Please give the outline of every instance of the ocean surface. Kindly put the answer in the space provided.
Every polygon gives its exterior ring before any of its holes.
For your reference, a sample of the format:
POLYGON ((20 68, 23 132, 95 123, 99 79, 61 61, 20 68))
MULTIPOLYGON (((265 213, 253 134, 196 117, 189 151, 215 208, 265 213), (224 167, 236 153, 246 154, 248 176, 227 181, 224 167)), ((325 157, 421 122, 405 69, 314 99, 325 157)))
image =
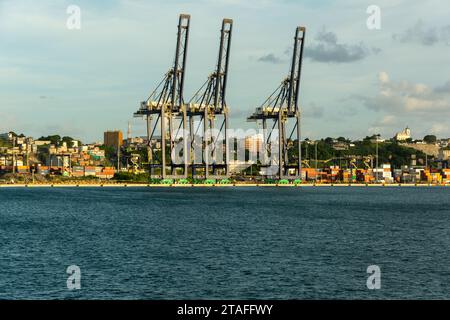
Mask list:
POLYGON ((426 299, 450 298, 450 188, 440 187, 369 188, 347 187, 291 188, 240 188, 6 188, 0 189, 0 299, 404 299, 426 299), (69 265, 78 265, 81 271, 81 290, 68 290, 66 269, 69 265), (368 265, 378 265, 381 271, 381 290, 369 290, 366 286, 368 265))

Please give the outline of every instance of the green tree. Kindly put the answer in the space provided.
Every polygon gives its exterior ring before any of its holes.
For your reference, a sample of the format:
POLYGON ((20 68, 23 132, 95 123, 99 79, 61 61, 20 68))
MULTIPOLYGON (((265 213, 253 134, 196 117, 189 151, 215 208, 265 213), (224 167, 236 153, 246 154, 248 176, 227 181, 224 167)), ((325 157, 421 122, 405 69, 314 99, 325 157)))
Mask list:
POLYGON ((428 144, 435 144, 437 141, 437 137, 434 135, 427 135, 422 139, 428 144))
POLYGON ((349 143, 350 143, 350 140, 344 137, 338 137, 337 140, 338 142, 349 143))
POLYGON ((61 136, 59 135, 53 135, 45 137, 43 136, 36 140, 41 141, 50 141, 52 145, 53 144, 58 146, 60 144, 61 140, 61 136))
POLYGON ((61 142, 66 142, 68 147, 71 147, 74 141, 77 141, 80 146, 82 144, 80 140, 74 139, 73 138, 68 136, 64 136, 61 140, 61 142))

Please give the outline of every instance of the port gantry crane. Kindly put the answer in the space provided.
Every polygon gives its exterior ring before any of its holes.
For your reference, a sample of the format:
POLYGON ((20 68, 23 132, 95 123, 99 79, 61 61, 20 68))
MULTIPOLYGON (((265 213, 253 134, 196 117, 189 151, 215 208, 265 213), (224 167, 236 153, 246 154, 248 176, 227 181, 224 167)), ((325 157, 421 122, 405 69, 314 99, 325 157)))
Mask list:
POLYGON ((275 91, 252 115, 247 118, 248 121, 262 121, 264 136, 264 140, 262 154, 263 159, 262 168, 267 168, 274 165, 278 165, 278 170, 277 174, 265 174, 272 176, 277 176, 281 179, 286 178, 301 178, 302 165, 301 150, 301 135, 299 102, 300 80, 302 68, 303 53, 305 37, 305 27, 298 26, 296 30, 292 61, 289 76, 282 81, 280 86, 275 91), (278 126, 278 159, 272 159, 273 163, 267 163, 268 156, 272 147, 272 135, 277 124, 278 126), (291 159, 288 154, 289 144, 295 131, 296 131, 298 146, 298 159, 291 159), (286 135, 289 119, 294 119, 295 123, 289 138, 286 135), (273 126, 267 130, 267 122, 273 120, 273 126), (289 175, 289 169, 295 169, 296 175, 289 175))
POLYGON ((135 117, 146 117, 147 123, 147 128, 149 172, 151 178, 186 178, 188 174, 189 161, 188 159, 189 153, 187 143, 188 138, 187 127, 187 113, 186 106, 184 102, 183 94, 189 34, 190 20, 190 15, 180 14, 179 19, 174 65, 166 74, 164 78, 146 101, 142 102, 139 110, 134 113, 135 117), (175 143, 182 140, 184 144, 184 148, 182 154, 183 159, 182 163, 175 163, 173 157, 168 164, 168 156, 166 148, 166 143, 167 135, 169 140, 169 159, 174 151, 175 143), (158 123, 161 136, 161 155, 158 162, 154 160, 152 142, 158 123), (174 129, 175 123, 178 123, 178 129, 174 135, 174 129), (177 171, 178 167, 184 171, 180 176, 177 171), (180 128, 183 128, 182 133, 182 137, 179 137, 180 128), (160 175, 155 172, 157 168, 160 168, 160 175), (153 117, 156 117, 156 122, 152 124, 153 117), (170 174, 167 174, 167 169, 170 169, 170 174))
POLYGON ((198 177, 202 176, 206 179, 221 179, 229 176, 229 142, 227 138, 228 128, 228 107, 226 103, 226 93, 233 21, 232 19, 223 19, 220 40, 218 60, 216 70, 211 74, 203 85, 195 94, 189 103, 188 114, 190 122, 191 152, 201 143, 202 149, 202 159, 196 159, 196 153, 192 152, 192 172, 193 178, 197 176, 198 170, 202 172, 198 177), (203 122, 203 133, 201 141, 197 141, 198 132, 203 122), (216 120, 220 122, 220 130, 214 130, 216 120), (194 122, 198 117, 199 119, 197 126, 194 122))

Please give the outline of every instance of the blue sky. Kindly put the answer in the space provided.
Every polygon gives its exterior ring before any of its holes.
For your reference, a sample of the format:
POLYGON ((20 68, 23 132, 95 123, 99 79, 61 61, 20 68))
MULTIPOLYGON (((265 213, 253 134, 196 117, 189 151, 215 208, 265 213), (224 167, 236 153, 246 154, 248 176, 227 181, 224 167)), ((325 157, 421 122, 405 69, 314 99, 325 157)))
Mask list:
POLYGON ((84 141, 100 141, 104 130, 119 129, 126 131, 128 121, 132 121, 133 135, 144 135, 145 129, 143 121, 132 117, 139 104, 159 82, 172 63, 178 13, 189 13, 192 17, 185 94, 188 101, 215 66, 221 18, 234 18, 234 27, 227 102, 231 110, 231 126, 237 128, 254 126, 244 120, 278 85, 289 69, 289 53, 296 26, 303 25, 307 28, 301 98, 304 137, 314 138, 330 136, 360 138, 375 132, 389 138, 408 124, 415 139, 432 132, 440 137, 450 137, 450 11, 445 0, 314 1, 274 0, 240 0, 160 1, 126 0, 100 1, 0 0, 0 132, 12 130, 34 136, 53 134, 71 135, 84 141), (371 3, 381 7, 381 30, 368 30, 366 9, 371 3), (67 7, 71 4, 81 7, 81 30, 66 29, 67 7))

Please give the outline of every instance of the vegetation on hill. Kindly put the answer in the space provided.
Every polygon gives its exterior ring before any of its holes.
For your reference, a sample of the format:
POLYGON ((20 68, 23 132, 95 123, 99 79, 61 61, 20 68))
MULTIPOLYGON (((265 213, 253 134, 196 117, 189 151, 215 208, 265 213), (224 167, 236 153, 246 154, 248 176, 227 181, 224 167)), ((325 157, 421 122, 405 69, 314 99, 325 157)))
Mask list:
MULTIPOLYGON (((328 137, 317 141, 317 159, 319 160, 318 167, 328 167, 331 165, 339 165, 344 166, 346 159, 354 158, 361 158, 371 156, 375 159, 377 152, 377 144, 373 137, 367 137, 360 141, 352 141, 342 137, 335 139, 328 137), (336 150, 336 144, 342 143, 347 147, 343 150, 336 150)), ((399 144, 393 141, 386 141, 384 142, 378 142, 378 154, 379 164, 388 163, 394 168, 399 168, 403 165, 409 165, 414 154, 419 164, 425 163, 426 154, 422 152, 399 144)), ((311 165, 314 166, 316 149, 315 143, 306 140, 302 145, 302 156, 303 160, 309 160, 311 165)), ((294 141, 293 146, 290 150, 290 156, 296 159, 298 158, 297 143, 294 141)))
POLYGON ((423 141, 429 144, 435 144, 437 141, 437 137, 434 135, 426 135, 423 139, 423 141))
POLYGON ((80 145, 81 143, 81 141, 71 138, 73 137, 66 136, 62 137, 59 135, 52 135, 44 137, 45 136, 43 136, 36 140, 39 141, 49 141, 54 145, 59 146, 66 142, 69 147, 72 145, 72 141, 78 141, 80 145))

